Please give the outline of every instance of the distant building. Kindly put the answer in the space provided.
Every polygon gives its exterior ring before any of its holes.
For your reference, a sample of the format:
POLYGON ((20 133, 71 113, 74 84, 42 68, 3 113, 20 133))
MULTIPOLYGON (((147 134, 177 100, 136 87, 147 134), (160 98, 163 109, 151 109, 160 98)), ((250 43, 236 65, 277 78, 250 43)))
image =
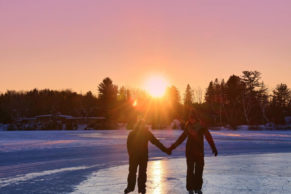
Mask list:
POLYGON ((26 118, 22 118, 13 123, 11 127, 10 126, 11 130, 60 130, 64 129, 69 130, 74 130, 79 129, 79 126, 82 125, 84 129, 97 129, 102 127, 106 121, 106 117, 74 117, 69 115, 55 114, 48 114, 46 115, 40 115, 32 117, 26 118))

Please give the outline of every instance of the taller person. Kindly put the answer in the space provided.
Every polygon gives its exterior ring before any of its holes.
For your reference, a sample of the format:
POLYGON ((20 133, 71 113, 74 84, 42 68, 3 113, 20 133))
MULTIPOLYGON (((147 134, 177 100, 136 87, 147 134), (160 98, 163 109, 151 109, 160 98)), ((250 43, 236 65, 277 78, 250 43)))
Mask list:
POLYGON ((190 194, 194 193, 202 194, 201 187, 202 189, 203 180, 202 175, 203 177, 204 159, 204 135, 211 148, 214 155, 217 156, 218 153, 212 137, 207 127, 202 122, 195 111, 192 111, 190 116, 189 121, 186 122, 185 126, 184 131, 174 144, 170 148, 170 152, 178 146, 187 138, 186 149, 187 173, 186 183, 186 187, 190 194))

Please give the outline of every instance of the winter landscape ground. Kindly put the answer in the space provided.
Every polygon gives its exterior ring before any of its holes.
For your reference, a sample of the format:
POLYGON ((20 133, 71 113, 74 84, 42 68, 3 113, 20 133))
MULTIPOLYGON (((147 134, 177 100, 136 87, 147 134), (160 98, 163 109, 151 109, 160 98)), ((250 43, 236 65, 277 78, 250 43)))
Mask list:
MULTIPOLYGON (((0 131, 0 194, 17 193, 25 194, 32 193, 122 193, 125 187, 128 167, 127 161, 126 142, 128 131, 124 130, 116 130, 112 131, 16 131, 12 132, 0 131)), ((212 157, 208 144, 206 150, 203 192, 206 193, 291 193, 291 131, 212 131, 219 153, 218 157, 212 157)), ((148 167, 148 178, 147 187, 148 193, 155 194, 178 193, 187 193, 185 187, 186 162, 184 156, 185 142, 169 156, 150 145, 150 161, 148 167)), ((160 130, 152 132, 167 146, 171 145, 182 132, 178 130, 160 130)))

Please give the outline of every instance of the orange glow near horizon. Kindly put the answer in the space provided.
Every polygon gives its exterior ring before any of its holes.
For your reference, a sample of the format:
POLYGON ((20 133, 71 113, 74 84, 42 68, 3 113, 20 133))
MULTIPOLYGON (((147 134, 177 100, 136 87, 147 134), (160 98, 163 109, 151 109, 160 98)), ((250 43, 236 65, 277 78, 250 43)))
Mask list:
POLYGON ((145 83, 144 87, 147 92, 153 97, 155 98, 159 98, 163 96, 164 96, 165 93, 167 88, 168 84, 167 80, 161 76, 153 76, 149 78, 148 78, 145 83))
POLYGON ((136 107, 138 103, 137 100, 134 100, 132 104, 133 107, 136 107))
POLYGON ((154 72, 162 72, 181 93, 185 91, 187 84, 191 85, 192 89, 197 88, 206 89, 210 81, 216 78, 227 80, 233 74, 241 76, 243 70, 256 70, 262 72, 262 78, 270 92, 280 83, 285 83, 290 87, 291 83, 290 68, 291 30, 290 13, 291 1, 239 1, 221 0, 193 1, 189 0, 181 1, 167 1, 163 0, 147 1, 136 1, 132 0, 116 1, 94 1, 90 0, 76 1, 63 0, 37 1, 9 0, 0 2, 0 20, 1 24, 0 43, 0 93, 10 90, 25 91, 35 89, 52 89, 57 90, 70 89, 76 92, 84 94, 89 91, 97 95, 96 87, 105 77, 110 77, 115 85, 139 89, 143 86, 145 76, 154 72))

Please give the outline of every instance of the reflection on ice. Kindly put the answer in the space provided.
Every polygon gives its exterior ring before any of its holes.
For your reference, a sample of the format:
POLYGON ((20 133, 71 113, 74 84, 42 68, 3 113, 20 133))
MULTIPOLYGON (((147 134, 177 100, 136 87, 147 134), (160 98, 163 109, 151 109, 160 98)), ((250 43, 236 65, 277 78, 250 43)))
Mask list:
POLYGON ((149 179, 153 181, 152 186, 153 184, 153 194, 158 194, 162 193, 163 189, 162 178, 164 169, 162 168, 164 167, 163 165, 164 163, 162 161, 158 160, 159 161, 154 161, 148 170, 148 174, 152 177, 149 179))

